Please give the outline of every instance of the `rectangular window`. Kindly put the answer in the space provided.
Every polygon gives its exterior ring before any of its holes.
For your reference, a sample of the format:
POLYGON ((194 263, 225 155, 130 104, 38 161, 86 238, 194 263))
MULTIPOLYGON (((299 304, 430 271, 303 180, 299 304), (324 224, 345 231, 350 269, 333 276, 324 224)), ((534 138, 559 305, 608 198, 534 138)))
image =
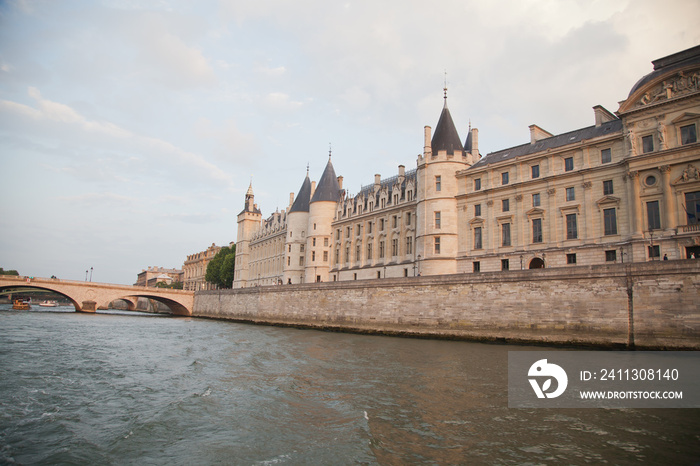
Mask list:
POLYGON ((576 264, 576 254, 574 253, 569 253, 571 254, 566 254, 567 264, 576 264))
POLYGON ((384 218, 380 219, 380 231, 384 231, 384 219, 382 219, 384 218))
POLYGON ((315 251, 312 251, 312 262, 316 261, 315 260, 315 251))
POLYGON ((659 201, 646 202, 647 208, 648 230, 655 230, 661 228, 660 219, 660 214, 659 201))
POLYGON ((613 186, 613 181, 611 180, 605 180, 607 181, 603 181, 603 194, 606 195, 611 195, 614 193, 613 186))
POLYGON ((305 250, 305 246, 306 245, 302 244, 300 246, 300 252, 304 252, 305 250))
POLYGON ((605 253, 605 258, 606 262, 616 262, 616 250, 606 250, 605 253))
POLYGON ((288 252, 291 252, 291 244, 289 244, 288 247, 288 252))
POLYGON ((651 259, 660 257, 660 249, 659 245, 655 245, 653 246, 648 246, 648 254, 651 259))
POLYGON ((324 251, 323 254, 323 261, 326 262, 328 261, 328 251, 324 251))
POLYGON ((372 224, 373 226, 372 222, 368 222, 368 233, 371 234, 372 232, 372 224))
POLYGON ((616 212, 616 208, 611 208, 609 209, 604 209, 603 213, 604 215, 604 235, 617 235, 616 212))
POLYGON ((348 263, 350 260, 350 256, 349 252, 350 250, 349 246, 346 246, 345 251, 345 263, 348 263))
POLYGON ((504 272, 505 271, 509 270, 509 259, 501 259, 501 268, 504 272))
POLYGON ((477 191, 481 189, 481 180, 482 179, 478 178, 474 180, 474 190, 477 191))
POLYGON ((532 220, 532 233, 533 237, 532 242, 535 243, 543 243, 542 228, 542 219, 537 218, 532 220))
POLYGON ((611 161, 611 150, 612 149, 609 148, 601 150, 601 163, 610 163, 611 161))
POLYGON ((406 225, 411 225, 411 214, 410 212, 406 214, 406 225))
POLYGON ((478 261, 474 261, 473 264, 473 272, 477 273, 480 272, 480 262, 478 261))
POLYGON ((567 214, 566 217, 567 239, 577 239, 578 236, 577 231, 577 214, 567 214))
POLYGON ((368 261, 372 259, 372 243, 369 243, 367 246, 367 259, 368 261))
POLYGON ((480 227, 475 227, 474 230, 474 249, 482 249, 482 228, 480 227))
POLYGON ((434 242, 434 248, 435 254, 440 254, 440 237, 435 237, 434 242))
POLYGON ((412 247, 412 238, 411 236, 407 236, 406 239, 406 254, 408 255, 413 254, 412 247))
POLYGON ((502 211, 504 212, 508 212, 509 210, 509 199, 503 199, 502 202, 502 211))
POLYGON ((481 216, 481 204, 476 204, 474 207, 474 216, 479 217, 477 216, 481 216))
POLYGON ((437 211, 438 212, 434 212, 435 223, 434 224, 436 229, 440 229, 441 227, 441 212, 437 211))
POLYGON ((360 235, 361 233, 361 227, 362 226, 358 225, 356 227, 356 235, 360 235))
POLYGON ((392 227, 397 229, 398 219, 396 215, 395 214, 392 218, 392 227))
POLYGON ((314 246, 315 248, 316 244, 316 238, 313 238, 312 241, 312 246, 314 246))
POLYGON ((510 223, 504 223, 501 228, 502 230, 502 246, 511 246, 511 244, 510 223))
POLYGON ((540 174, 540 169, 539 165, 533 165, 531 168, 531 176, 533 179, 538 178, 539 178, 540 174))
POLYGON ((380 241, 379 244, 379 256, 380 258, 384 258, 385 252, 385 245, 384 241, 380 241))
POLYGON ((654 149, 653 139, 653 135, 650 135, 642 137, 642 152, 644 153, 648 153, 653 151, 654 149))
POLYGON ((540 206, 540 194, 538 193, 534 193, 532 196, 532 203, 533 207, 537 207, 540 206))
POLYGON ((572 171, 574 168, 574 162, 573 157, 567 157, 569 158, 565 158, 564 163, 565 161, 565 171, 572 171))
POLYGON ((292 257, 287 257, 287 266, 290 266, 291 258, 292 257))
POLYGON ((398 239, 392 239, 392 256, 398 256, 399 252, 398 251, 398 239))
POLYGON ((299 265, 302 266, 304 265, 304 256, 300 256, 299 259, 299 265))
POLYGON ((356 261, 360 261, 361 257, 361 245, 357 243, 356 248, 355 255, 355 259, 356 261))
POLYGON ((575 200, 575 188, 573 187, 567 187, 566 190, 566 201, 571 201, 575 200))
POLYGON ((502 185, 507 185, 509 182, 509 173, 507 172, 503 172, 502 175, 502 185))
POLYGON ((337 239, 341 239, 341 230, 339 229, 337 229, 337 233, 336 237, 337 239))
POLYGON ((700 223, 700 191, 695 192, 685 193, 685 207, 687 215, 687 225, 696 224, 700 223))
POLYGON ((440 192, 441 190, 441 176, 436 176, 435 179, 435 188, 437 192, 440 192))
POLYGON ((697 135, 696 128, 694 124, 690 125, 684 126, 680 128, 681 136, 681 145, 691 144, 697 142, 697 135))

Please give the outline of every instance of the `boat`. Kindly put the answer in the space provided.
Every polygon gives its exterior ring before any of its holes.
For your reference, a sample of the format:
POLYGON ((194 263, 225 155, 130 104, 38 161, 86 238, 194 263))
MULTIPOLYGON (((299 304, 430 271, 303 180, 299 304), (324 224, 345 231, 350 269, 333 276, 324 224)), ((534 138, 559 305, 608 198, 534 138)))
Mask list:
POLYGON ((20 299, 15 299, 13 302, 13 309, 16 310, 28 310, 30 309, 30 305, 28 300, 20 299))
POLYGON ((39 306, 46 307, 57 307, 58 305, 57 301, 53 300, 45 300, 40 303, 39 306))

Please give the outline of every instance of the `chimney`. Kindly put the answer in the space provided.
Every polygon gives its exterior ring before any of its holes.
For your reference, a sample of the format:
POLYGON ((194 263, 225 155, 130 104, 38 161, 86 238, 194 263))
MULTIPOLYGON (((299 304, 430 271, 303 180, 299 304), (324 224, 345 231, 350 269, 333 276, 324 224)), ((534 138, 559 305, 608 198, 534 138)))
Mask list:
POLYGON ((433 153, 432 152, 431 143, 431 127, 429 126, 425 126, 424 129, 424 155, 433 153))
POLYGON ((290 193, 289 202, 289 207, 291 208, 292 204, 293 206, 294 198, 294 193, 292 193, 294 192, 290 193))
POLYGON ((398 168, 398 173, 399 177, 405 177, 405 166, 403 165, 399 165, 398 168))
POLYGON ((531 139, 531 144, 535 144, 538 141, 553 136, 552 134, 534 124, 529 126, 531 139))
POLYGON ((600 105, 597 105, 593 107, 595 118, 595 126, 600 127, 603 123, 617 119, 617 117, 606 109, 600 105))
POLYGON ((339 186, 339 187, 342 191, 343 187, 343 176, 338 176, 337 178, 339 186))
POLYGON ((375 188, 378 188, 381 183, 381 175, 379 174, 375 174, 375 179, 374 184, 375 188))
POLYGON ((316 186, 316 181, 312 181, 311 184, 311 189, 310 198, 312 198, 315 192, 316 186))

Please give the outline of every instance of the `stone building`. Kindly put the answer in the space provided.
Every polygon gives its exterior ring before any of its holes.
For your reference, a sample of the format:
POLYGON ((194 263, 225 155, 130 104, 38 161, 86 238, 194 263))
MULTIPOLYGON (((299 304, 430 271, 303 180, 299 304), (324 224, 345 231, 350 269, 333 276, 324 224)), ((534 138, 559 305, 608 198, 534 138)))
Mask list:
POLYGON ((162 282, 169 285, 175 282, 182 282, 183 278, 183 271, 178 269, 171 269, 160 267, 154 267, 150 266, 146 269, 143 269, 137 276, 137 281, 134 286, 154 287, 157 283, 162 282))
POLYGON ((200 252, 188 255, 186 260, 183 265, 183 270, 184 278, 183 289, 193 291, 215 289, 216 285, 206 282, 205 277, 208 264, 219 251, 222 248, 213 244, 205 250, 200 252))
POLYGON ((244 210, 238 216, 238 251, 234 287, 341 280, 352 280, 597 264, 700 257, 700 147, 697 136, 700 119, 700 46, 653 61, 654 70, 636 83, 614 114, 601 106, 593 107, 593 125, 554 136, 537 125, 530 125, 530 142, 481 156, 478 149, 478 130, 470 129, 463 144, 445 102, 435 130, 425 127, 423 152, 411 171, 400 165, 396 176, 382 180, 380 176, 353 196, 342 189, 342 177, 336 177, 330 158, 317 187, 307 177, 286 211, 276 212, 264 221, 249 187, 244 210))

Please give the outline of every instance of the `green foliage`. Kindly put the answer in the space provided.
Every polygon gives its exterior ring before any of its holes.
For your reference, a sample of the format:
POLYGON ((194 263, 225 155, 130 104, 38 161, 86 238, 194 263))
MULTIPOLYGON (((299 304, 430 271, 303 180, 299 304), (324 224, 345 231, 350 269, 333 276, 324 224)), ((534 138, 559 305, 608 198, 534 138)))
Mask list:
POLYGON ((231 288, 234 276, 235 258, 235 244, 230 247, 223 247, 209 263, 207 269, 205 276, 205 280, 210 283, 217 285, 220 288, 231 288))
POLYGON ((0 267, 0 275, 10 275, 19 276, 19 273, 15 270, 4 270, 4 269, 0 267))

